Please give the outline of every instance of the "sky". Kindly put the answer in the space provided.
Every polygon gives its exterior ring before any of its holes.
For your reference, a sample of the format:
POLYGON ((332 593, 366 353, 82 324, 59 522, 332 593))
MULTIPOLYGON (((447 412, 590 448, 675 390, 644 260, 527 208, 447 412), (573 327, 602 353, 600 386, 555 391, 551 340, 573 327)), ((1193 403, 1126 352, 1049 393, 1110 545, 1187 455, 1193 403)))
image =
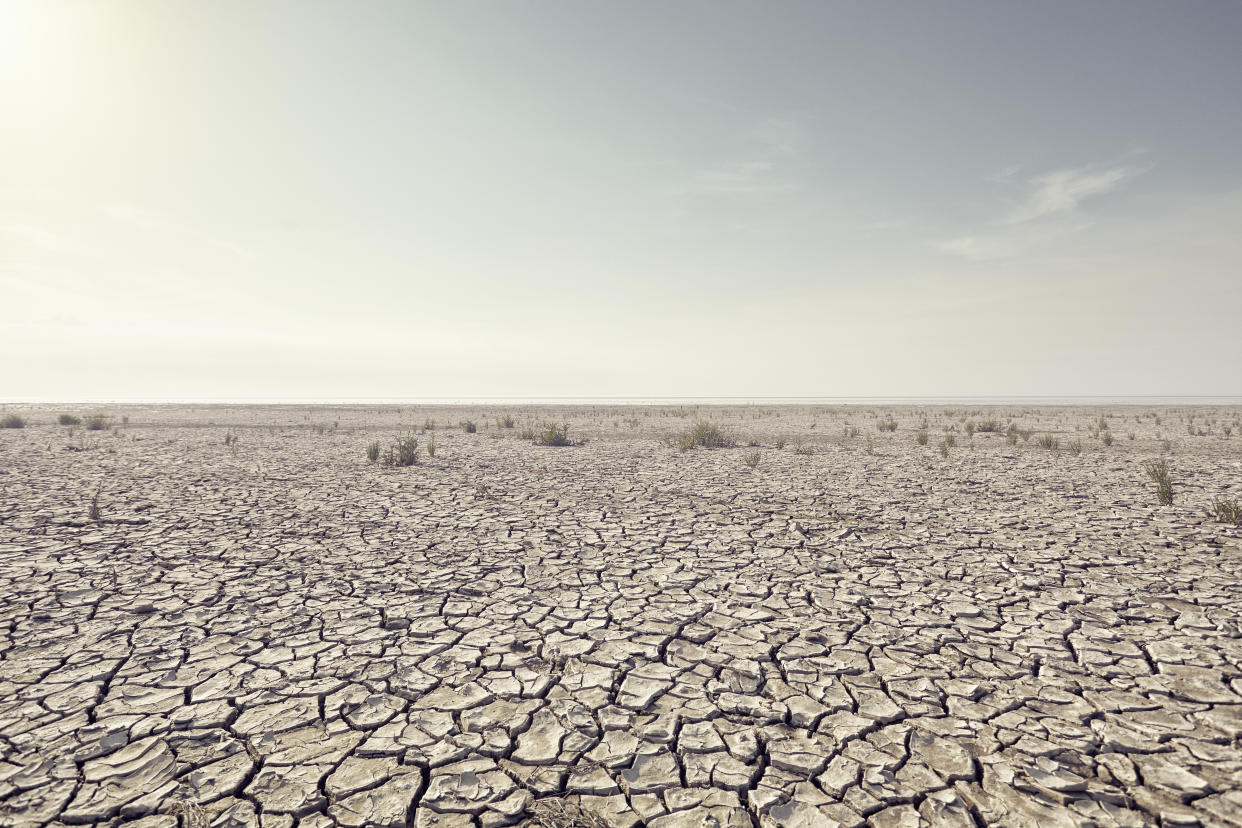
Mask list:
POLYGON ((1235 2, 624 2, 249 2, 0 1, 0 399, 146 399, 1242 395, 1242 5, 1235 2))

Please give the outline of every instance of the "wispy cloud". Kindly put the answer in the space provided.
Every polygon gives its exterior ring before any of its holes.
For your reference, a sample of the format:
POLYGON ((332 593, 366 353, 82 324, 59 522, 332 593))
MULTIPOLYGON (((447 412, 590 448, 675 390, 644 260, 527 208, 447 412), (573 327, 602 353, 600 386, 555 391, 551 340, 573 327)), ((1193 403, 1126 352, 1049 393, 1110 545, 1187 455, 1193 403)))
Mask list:
POLYGON ((724 195, 752 195, 788 192, 798 189, 797 179, 788 173, 788 167, 801 152, 807 140, 806 130, 797 121, 787 118, 766 118, 737 138, 738 149, 733 156, 692 172, 690 183, 679 192, 724 195))
POLYGON ((115 202, 103 206, 103 210, 111 219, 146 232, 179 233, 189 236, 226 251, 240 258, 253 258, 254 253, 241 244, 199 230, 165 213, 145 207, 126 202, 115 202))
POLYGON ((65 249, 74 246, 67 238, 43 227, 24 223, 8 223, 0 225, 0 235, 14 236, 30 245, 51 250, 65 249))
POLYGON ((1115 164, 1111 165, 1092 165, 1057 170, 1015 182, 1014 178, 1019 168, 1011 167, 987 180, 1003 184, 1019 183, 1026 191, 1004 217, 989 224, 984 232, 964 235, 937 242, 936 247, 946 253, 975 261, 984 261, 1010 258, 1062 236, 1086 230, 1092 225, 1080 209, 1084 202, 1115 190, 1151 168, 1115 164))
POLYGON ((1028 180, 1031 190, 1026 199, 1007 219, 1007 224, 1017 224, 1041 218, 1075 212, 1083 201, 1112 191, 1144 170, 1129 166, 1120 166, 1106 169, 1095 169, 1087 167, 1054 171, 1028 180))

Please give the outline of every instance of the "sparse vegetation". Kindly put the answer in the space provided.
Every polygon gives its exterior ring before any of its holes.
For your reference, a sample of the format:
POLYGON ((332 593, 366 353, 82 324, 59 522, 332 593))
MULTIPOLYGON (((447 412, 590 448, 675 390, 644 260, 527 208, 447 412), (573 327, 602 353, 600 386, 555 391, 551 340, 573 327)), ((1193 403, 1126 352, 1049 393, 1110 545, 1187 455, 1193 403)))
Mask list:
POLYGON ((746 453, 743 458, 743 462, 750 468, 752 469, 756 468, 759 463, 761 456, 759 450, 753 450, 746 453))
POLYGON ((895 432, 897 429, 897 423, 892 417, 888 417, 887 419, 879 421, 877 424, 877 430, 884 432, 895 432))
POLYGON ((569 423, 547 423, 534 437, 536 445, 560 447, 574 445, 569 437, 569 423))
POLYGON ((734 446, 734 441, 716 424, 702 420, 694 422, 688 430, 678 435, 676 441, 677 447, 684 452, 696 447, 709 448, 725 448, 734 446))
POLYGON ((380 444, 377 442, 372 442, 367 447, 366 452, 366 456, 369 463, 374 463, 378 461, 380 453, 380 444))
POLYGON ((1224 497, 1216 497, 1206 511, 1207 515, 1219 523, 1223 523, 1242 526, 1242 503, 1235 499, 1231 500, 1224 497))
POLYGON ((27 424, 25 419, 18 415, 12 414, 4 417, 0 422, 0 427, 8 429, 17 429, 24 428, 27 424))
POLYGON ((1049 450, 1059 450, 1059 440, 1050 434, 1043 434, 1038 438, 1037 443, 1040 447, 1049 450))
POLYGON ((473 434, 477 432, 477 424, 475 421, 467 419, 460 422, 460 426, 465 433, 473 434))
POLYGON ((513 416, 507 413, 495 419, 498 428, 509 429, 513 428, 515 424, 515 420, 513 416))
POLYGON ((1069 443, 1067 447, 1072 456, 1079 456, 1082 451, 1082 444, 1080 440, 1074 440, 1069 443))
POLYGON ((88 519, 94 522, 98 522, 102 519, 101 510, 99 504, 99 500, 102 489, 102 482, 97 486, 90 500, 88 508, 88 519))
POLYGON ((426 447, 427 453, 430 458, 435 458, 436 456, 437 446, 434 435, 429 435, 426 447))
POLYGON ((58 418, 58 424, 66 426, 75 426, 81 424, 81 420, 79 417, 69 414, 61 414, 58 418))
POLYGON ((787 438, 782 436, 776 438, 775 443, 776 449, 780 450, 784 449, 787 444, 787 438))
POLYGON ((1101 440, 1105 446, 1110 446, 1114 443, 1114 439, 1111 431, 1104 431, 1101 436, 1101 440))
POLYGON ((386 467, 408 467, 417 464, 418 452, 418 442, 412 433, 396 440, 385 453, 381 464, 386 467))
POLYGON ((926 446, 929 441, 929 434, 927 429, 920 429, 916 435, 916 443, 921 446, 926 446))
POLYGON ((990 420, 985 420, 975 425, 975 431, 982 433, 998 433, 1002 430, 1000 424, 997 420, 989 419, 990 420))
POLYGON ((1170 468, 1167 458, 1162 457, 1157 460, 1148 461, 1143 464, 1144 470, 1149 480, 1157 486, 1157 500, 1160 505, 1173 505, 1173 492, 1170 468))
POLYGON ((108 417, 104 415, 92 415, 86 419, 85 425, 85 429, 89 431, 100 431, 108 429, 108 417))
POLYGON ((975 425, 972 420, 965 423, 964 429, 968 437, 973 438, 975 431, 975 425))
POLYGON ((947 437, 941 440, 939 447, 939 454, 943 457, 948 457, 950 445, 949 439, 947 437))

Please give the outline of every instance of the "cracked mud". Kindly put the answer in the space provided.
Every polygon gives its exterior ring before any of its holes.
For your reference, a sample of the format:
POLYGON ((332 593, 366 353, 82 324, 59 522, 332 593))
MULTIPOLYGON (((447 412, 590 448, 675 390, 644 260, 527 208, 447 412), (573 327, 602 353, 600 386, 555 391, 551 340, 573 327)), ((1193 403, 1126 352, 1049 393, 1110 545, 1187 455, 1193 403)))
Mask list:
POLYGON ((1238 529, 1203 516, 1212 496, 1242 491, 1237 409, 993 409, 982 414, 1060 437, 1059 452, 997 433, 963 434, 963 412, 932 409, 717 408, 687 413, 656 408, 521 410, 514 430, 491 421, 503 408, 111 407, 117 432, 55 427, 56 408, 25 407, 30 427, 0 433, 0 825, 268 826, 711 826, 1242 825, 1242 554, 1238 529), (439 419, 436 456, 401 470, 366 464, 364 448, 430 416, 439 419), (743 443, 736 448, 679 452, 659 440, 697 417, 711 416, 743 443), (517 437, 523 421, 566 420, 583 445, 550 449, 517 437), (1168 449, 1176 504, 1160 508, 1141 464, 1168 449), (446 426, 470 415, 481 422, 476 435, 446 426), (958 441, 942 458, 936 445, 950 426, 958 441), (933 441, 918 446, 914 434, 925 418, 933 441), (1101 415, 1117 440, 1100 441, 1101 415), (891 412, 897 431, 875 428, 891 412))

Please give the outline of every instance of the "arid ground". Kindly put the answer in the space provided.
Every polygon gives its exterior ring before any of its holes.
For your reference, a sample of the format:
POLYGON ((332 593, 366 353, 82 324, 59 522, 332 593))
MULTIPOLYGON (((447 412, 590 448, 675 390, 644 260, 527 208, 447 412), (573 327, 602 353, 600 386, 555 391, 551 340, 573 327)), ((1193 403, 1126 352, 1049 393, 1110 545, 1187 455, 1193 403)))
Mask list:
POLYGON ((0 433, 0 825, 264 826, 715 826, 1242 825, 1242 528, 1204 514, 1215 498, 1242 498, 1242 408, 601 407, 9 406, 27 425, 0 433), (679 451, 676 437, 699 420, 720 426, 738 445, 679 451), (365 455, 414 429, 420 462, 394 469, 365 455), (1143 463, 1166 456, 1175 502, 1161 506, 1143 463), (540 446, 529 437, 547 422, 568 422, 572 447, 540 446), (80 425, 57 425, 60 413, 84 418, 80 425))

